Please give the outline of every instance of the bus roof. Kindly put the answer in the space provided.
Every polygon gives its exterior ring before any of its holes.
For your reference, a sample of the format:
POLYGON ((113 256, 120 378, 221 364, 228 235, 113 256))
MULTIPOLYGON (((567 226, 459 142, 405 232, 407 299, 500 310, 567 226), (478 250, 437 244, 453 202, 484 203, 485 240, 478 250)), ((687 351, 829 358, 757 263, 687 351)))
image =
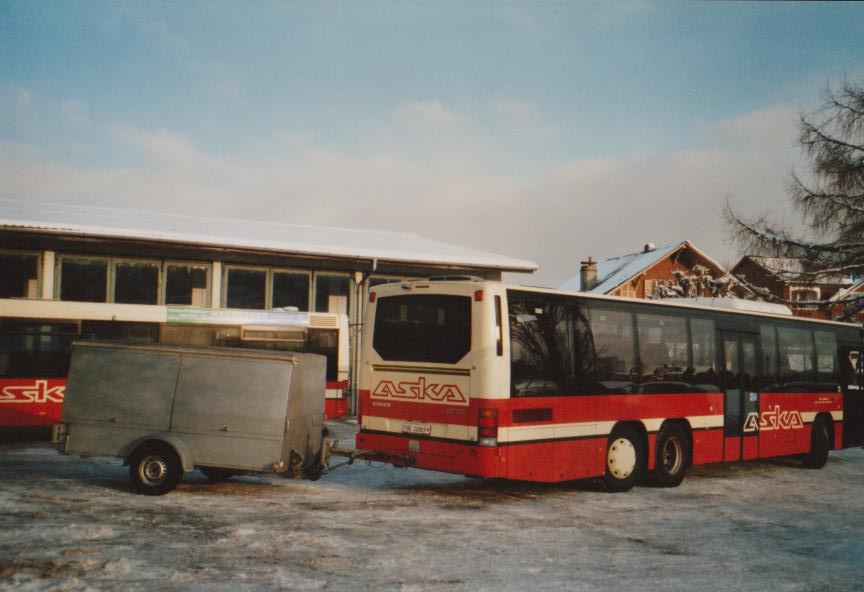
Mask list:
MULTIPOLYGON (((694 299, 696 302, 684 298, 659 300, 639 299, 601 294, 508 284, 473 278, 466 278, 462 280, 438 280, 432 279, 403 282, 401 284, 420 285, 425 284, 448 285, 453 287, 471 284, 476 289, 476 284, 493 284, 502 285, 505 289, 525 292, 572 297, 589 300, 612 302, 640 306, 675 308, 704 311, 714 313, 753 317, 763 317, 786 321, 812 323, 856 329, 861 330, 860 324, 793 316, 785 312, 764 310, 750 310, 739 307, 729 306, 728 298, 716 299, 716 303, 712 304, 706 303, 706 298, 694 299)), ((388 284, 376 286, 376 290, 383 288, 388 284)))

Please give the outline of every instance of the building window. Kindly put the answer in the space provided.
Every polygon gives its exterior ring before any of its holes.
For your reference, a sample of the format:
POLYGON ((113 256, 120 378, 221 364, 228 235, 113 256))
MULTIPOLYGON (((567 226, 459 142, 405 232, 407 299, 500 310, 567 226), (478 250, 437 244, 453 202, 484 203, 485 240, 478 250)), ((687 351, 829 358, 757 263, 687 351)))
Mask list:
POLYGON ((61 261, 60 299, 70 301, 107 302, 108 270, 108 261, 104 259, 94 259, 71 257, 63 257, 61 261))
POLYGON ((348 310, 348 298, 350 281, 348 276, 324 275, 316 275, 315 286, 315 311, 347 314, 348 310))
POLYGON ((791 293, 792 300, 799 302, 810 302, 819 300, 820 294, 818 288, 811 288, 807 289, 800 289, 792 290, 791 293))
POLYGON ((309 291, 310 281, 308 273, 292 272, 274 271, 272 275, 272 295, 271 308, 294 307, 301 311, 307 311, 309 308, 309 291))
POLYGON ((114 264, 114 302, 133 304, 158 304, 159 298, 159 287, 160 265, 155 262, 120 261, 114 264))
POLYGON ((253 309, 265 309, 267 302, 267 271, 262 269, 238 268, 228 268, 226 275, 226 307, 230 308, 253 309))
POLYGON ((644 280, 644 294, 645 298, 650 299, 658 297, 659 295, 657 292, 658 287, 663 280, 649 279, 644 280))
POLYGON ((209 267, 189 264, 167 264, 165 278, 165 303, 169 305, 181 305, 206 306, 207 302, 209 279, 209 267))
POLYGON ((0 281, 0 298, 34 298, 38 297, 39 256, 34 254, 0 253, 0 270, 2 270, 2 281, 0 281))

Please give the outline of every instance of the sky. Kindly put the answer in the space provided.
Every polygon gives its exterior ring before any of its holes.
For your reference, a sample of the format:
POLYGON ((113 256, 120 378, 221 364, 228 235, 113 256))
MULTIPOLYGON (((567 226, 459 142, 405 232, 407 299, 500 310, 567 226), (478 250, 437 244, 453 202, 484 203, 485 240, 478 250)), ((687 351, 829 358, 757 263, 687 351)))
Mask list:
POLYGON ((727 200, 745 216, 771 215, 794 224, 787 188, 792 170, 806 172, 807 162, 796 145, 799 117, 817 111, 825 87, 864 76, 864 4, 617 2, 202 2, 0 1, 0 197, 35 203, 77 204, 211 217, 255 219, 328 226, 407 231, 447 242, 537 262, 541 270, 520 282, 557 287, 575 273, 584 258, 604 259, 639 250, 647 241, 662 245, 689 239, 714 259, 731 266, 740 254, 720 216, 727 200))

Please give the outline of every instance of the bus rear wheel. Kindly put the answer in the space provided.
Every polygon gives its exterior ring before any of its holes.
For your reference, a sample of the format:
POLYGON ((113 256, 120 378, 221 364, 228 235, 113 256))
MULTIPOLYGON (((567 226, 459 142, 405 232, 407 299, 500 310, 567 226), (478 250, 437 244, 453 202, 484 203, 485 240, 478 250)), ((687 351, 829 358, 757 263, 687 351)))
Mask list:
POLYGON ((675 487, 681 484, 686 474, 690 459, 690 440, 686 431, 683 427, 675 423, 667 423, 662 428, 657 438, 655 456, 655 468, 652 474, 652 480, 658 485, 664 487, 675 487))
POLYGON ((615 492, 622 492, 630 490, 641 479, 644 469, 644 452, 641 438, 633 428, 625 425, 615 429, 610 436, 607 444, 606 465, 604 483, 607 490, 615 492))
POLYGON ((811 436, 811 448, 809 453, 805 454, 802 458, 803 467, 814 469, 820 469, 824 467, 827 462, 830 446, 831 439, 829 430, 830 426, 829 422, 823 418, 820 418, 813 424, 811 436))

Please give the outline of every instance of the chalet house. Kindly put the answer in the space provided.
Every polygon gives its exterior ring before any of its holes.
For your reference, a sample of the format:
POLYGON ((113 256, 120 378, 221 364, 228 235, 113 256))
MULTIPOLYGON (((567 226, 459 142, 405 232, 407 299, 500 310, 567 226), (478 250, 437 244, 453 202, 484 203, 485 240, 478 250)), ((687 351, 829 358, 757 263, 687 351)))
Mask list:
POLYGON ((841 299, 843 294, 852 294, 851 290, 862 290, 861 282, 856 283, 848 276, 807 276, 810 271, 805 260, 799 258, 746 255, 732 268, 731 273, 752 286, 766 289, 774 296, 787 302, 795 315, 816 318, 831 318, 835 307, 819 306, 814 303, 841 299))
POLYGON ((688 240, 658 248, 650 242, 640 251, 601 261, 594 261, 590 258, 581 264, 580 273, 561 285, 562 290, 579 291, 635 298, 668 297, 677 291, 682 296, 712 296, 728 274, 721 265, 709 257, 688 240))

